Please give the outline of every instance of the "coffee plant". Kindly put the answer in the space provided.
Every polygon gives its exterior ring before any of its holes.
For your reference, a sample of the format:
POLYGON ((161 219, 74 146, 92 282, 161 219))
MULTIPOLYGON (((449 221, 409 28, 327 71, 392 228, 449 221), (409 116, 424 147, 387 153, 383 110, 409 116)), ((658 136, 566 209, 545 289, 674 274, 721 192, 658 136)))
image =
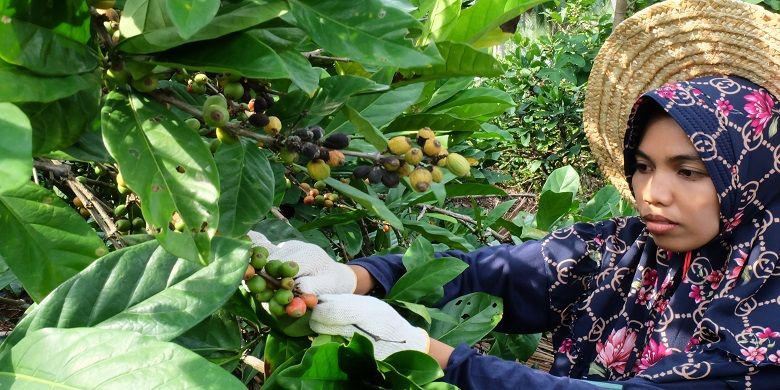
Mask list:
POLYGON ((250 230, 260 231, 274 242, 297 238, 320 245, 339 261, 381 252, 403 252, 407 273, 384 298, 436 338, 451 343, 495 340, 495 353, 525 360, 535 339, 489 334, 501 317, 500 299, 479 293, 442 303, 440 288, 466 267, 457 259, 436 257, 433 252, 446 248, 469 250, 489 242, 518 240, 524 229, 497 212, 449 213, 447 201, 474 195, 503 195, 485 161, 489 156, 465 140, 496 130, 487 122, 516 105, 508 93, 474 83, 475 77, 497 77, 506 69, 486 49, 511 37, 502 27, 541 0, 418 1, 214 0, 187 1, 161 0, 0 0, 0 120, 5 133, 0 149, 0 264, 2 287, 20 285, 35 303, 0 346, 1 387, 41 385, 81 388, 129 387, 266 388, 358 386, 445 389, 438 366, 429 356, 408 350, 376 362, 370 342, 359 334, 348 340, 311 333, 307 319, 318 298, 296 290, 296 262, 280 262, 244 238, 250 230))

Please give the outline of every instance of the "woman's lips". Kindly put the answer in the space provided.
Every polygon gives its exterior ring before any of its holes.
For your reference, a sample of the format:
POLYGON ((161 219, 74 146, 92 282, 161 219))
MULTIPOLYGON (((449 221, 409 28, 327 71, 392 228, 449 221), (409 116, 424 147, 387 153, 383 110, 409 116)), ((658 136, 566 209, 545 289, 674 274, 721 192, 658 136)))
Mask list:
POLYGON ((651 215, 647 215, 649 216, 644 217, 647 229, 651 234, 657 235, 661 235, 669 232, 679 225, 663 217, 651 215))

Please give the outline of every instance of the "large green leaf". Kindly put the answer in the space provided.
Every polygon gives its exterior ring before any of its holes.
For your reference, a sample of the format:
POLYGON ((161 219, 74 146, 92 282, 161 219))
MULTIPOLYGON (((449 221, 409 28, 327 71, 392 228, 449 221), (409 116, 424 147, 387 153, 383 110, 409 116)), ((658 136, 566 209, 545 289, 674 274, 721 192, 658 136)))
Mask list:
POLYGON ((439 105, 428 110, 428 112, 437 113, 449 113, 460 118, 469 119, 485 120, 500 114, 509 108, 515 106, 515 104, 511 96, 507 92, 492 88, 480 87, 482 88, 470 88, 456 95, 451 99, 439 105))
POLYGON ((270 371, 274 371, 283 364, 312 345, 311 341, 306 337, 288 337, 281 335, 271 333, 267 336, 264 351, 263 361, 267 364, 270 371))
POLYGON ((218 230, 222 236, 235 237, 242 237, 254 225, 260 221, 272 207, 274 192, 274 176, 267 158, 254 143, 246 142, 237 142, 232 144, 222 143, 214 157, 219 171, 220 183, 220 190, 219 209, 221 210, 218 230))
POLYGON ((99 89, 99 80, 94 72, 57 77, 41 76, 19 67, 0 61, 0 85, 4 86, 0 91, 0 101, 9 102, 50 102, 70 96, 79 91, 89 88, 99 89))
POLYGON ((456 94, 466 89, 470 86, 474 79, 473 77, 457 77, 446 79, 433 93, 430 99, 425 107, 426 109, 434 106, 450 98, 456 94))
POLYGON ((172 22, 167 17, 167 13, 165 4, 165 0, 127 0, 122 11, 122 15, 119 25, 119 30, 123 38, 130 38, 147 32, 161 29, 168 25, 175 27, 172 22))
POLYGON ((338 75, 323 79, 320 83, 321 89, 313 100, 308 110, 308 115, 320 117, 333 113, 343 106, 346 101, 352 96, 359 93, 376 92, 386 90, 390 87, 380 84, 368 78, 350 75, 338 75))
POLYGON ((3 129, 3 141, 0 145, 0 177, 4 178, 0 182, 0 194, 18 188, 28 182, 31 174, 32 164, 32 130, 30 122, 26 115, 16 106, 10 103, 0 103, 0 129, 3 129))
POLYGON ((47 327, 71 328, 76 327, 98 327, 108 329, 132 330, 162 340, 172 340, 196 325, 224 304, 236 290, 245 271, 248 257, 249 242, 217 237, 214 241, 212 262, 206 267, 175 257, 152 241, 115 251, 103 257, 56 289, 19 323, 3 345, 18 343, 28 332, 47 327))
POLYGON ((568 165, 557 169, 552 172, 543 185, 542 191, 567 192, 572 193, 572 197, 578 193, 580 186, 580 179, 579 175, 574 168, 568 165))
POLYGON ((437 362, 430 356, 422 352, 410 350, 406 350, 397 352, 387 357, 383 362, 392 366, 396 371, 405 376, 418 385, 423 385, 433 381, 445 375, 437 362))
POLYGON ((70 146, 99 118, 99 105, 100 91, 99 84, 95 83, 91 87, 64 98, 46 103, 22 103, 18 106, 28 115, 33 129, 33 155, 35 156, 70 146))
POLYGON ((403 225, 400 220, 382 201, 351 186, 343 183, 331 177, 326 179, 327 184, 335 190, 352 199, 366 209, 370 213, 386 221, 396 229, 403 231, 403 225))
POLYGON ((406 37, 410 29, 420 30, 422 25, 410 15, 394 7, 387 7, 378 0, 364 0, 347 6, 340 2, 312 0, 289 0, 290 10, 295 19, 296 24, 310 35, 314 41, 333 54, 350 58, 363 64, 386 66, 395 66, 404 68, 419 67, 442 62, 438 53, 431 54, 424 53, 416 49, 406 37))
POLYGON ((126 331, 85 328, 71 329, 43 329, 30 334, 10 350, 0 363, 0 388, 57 389, 80 389, 137 388, 140 384, 142 388, 192 389, 245 389, 242 383, 228 372, 188 350, 173 343, 163 342, 153 338, 126 331))
POLYGON ((400 116, 385 127, 386 131, 398 132, 415 130, 424 127, 429 127, 436 130, 437 133, 458 132, 472 132, 480 130, 480 122, 473 119, 463 119, 448 113, 424 113, 420 114, 413 114, 400 116))
POLYGON ((424 299, 428 302, 436 302, 442 298, 443 294, 443 285, 449 282, 460 274, 469 266, 460 259, 449 257, 443 257, 441 258, 433 259, 407 272, 395 283, 386 297, 387 299, 412 302, 416 303, 424 299))
MULTIPOLYGON (((243 30, 279 16, 285 12, 287 7, 285 1, 245 0, 237 4, 225 4, 211 22, 188 39, 184 39, 180 36, 172 22, 163 20, 158 25, 148 29, 141 34, 133 36, 123 34, 125 38, 118 47, 123 51, 130 53, 151 53, 166 50, 187 43, 217 38, 238 31, 243 30)), ((122 21, 126 20, 123 15, 122 21)))
POLYGON ((536 217, 536 228, 543 230, 549 230, 557 220, 569 211, 572 203, 573 194, 568 192, 562 192, 544 191, 539 199, 536 217))
MULTIPOLYGON (((12 7, 0 7, 0 14, 9 17, 31 23, 44 28, 49 29, 56 33, 84 44, 90 39, 90 18, 88 4, 82 0, 61 0, 57 1, 45 0, 27 0, 21 1, 15 0, 12 7)), ((5 4, 10 0, 4 0, 5 4)))
POLYGON ((346 386, 349 380, 348 376, 339 367, 338 353, 341 346, 337 343, 333 342, 309 348, 305 353, 300 363, 275 371, 273 375, 268 378, 263 388, 269 390, 279 389, 328 388, 334 389, 346 386))
POLYGON ((408 249, 407 249, 402 258, 403 264, 407 271, 410 271, 419 266, 433 259, 434 249, 430 241, 419 235, 408 249))
POLYGON ((612 185, 607 185, 603 187, 586 203, 581 212, 582 216, 594 221, 604 219, 613 216, 613 210, 618 209, 621 200, 621 196, 617 189, 612 185))
POLYGON ((462 11, 460 16, 455 22, 449 35, 444 38, 449 40, 458 42, 475 43, 485 35, 498 28, 502 24, 523 13, 534 6, 547 2, 549 0, 480 0, 470 7, 462 11))
POLYGON ((445 41, 436 43, 438 49, 444 59, 444 63, 414 69, 415 73, 422 76, 423 79, 464 76, 481 76, 486 77, 503 75, 504 71, 503 67, 499 61, 491 55, 476 49, 467 44, 454 42, 445 41))
POLYGON ((489 333, 501 321, 503 310, 502 299, 482 292, 475 292, 450 301, 441 310, 458 321, 457 325, 447 321, 434 321, 429 332, 430 336, 448 345, 457 345, 463 343, 472 345, 489 333))
POLYGON ((8 63, 24 67, 35 73, 45 75, 68 75, 86 72, 94 70, 98 64, 97 56, 85 45, 42 27, 16 19, 9 18, 0 23, 0 48, 0 58, 8 63))
POLYGON ((408 228, 419 233, 434 242, 438 242, 443 243, 453 248, 468 251, 474 250, 474 248, 464 237, 455 234, 444 228, 423 222, 410 220, 404 220, 404 225, 408 228))
POLYGON ((435 0, 424 27, 423 33, 420 40, 423 44, 428 43, 428 40, 437 41, 442 37, 447 36, 454 25, 454 21, 458 18, 461 10, 461 0, 435 0))
POLYGON ((541 337, 541 333, 529 334, 506 334, 495 332, 491 332, 495 340, 489 352, 490 355, 497 356, 503 359, 514 361, 514 360, 525 361, 531 357, 537 348, 541 337))
POLYGON ((180 36, 185 39, 191 38, 195 33, 208 24, 213 19, 220 7, 220 0, 166 0, 166 4, 169 18, 177 29, 180 36))
MULTIPOLYGON (((366 94, 352 97, 346 103, 355 110, 376 128, 381 128, 397 117, 417 101, 423 91, 424 83, 417 83, 406 86, 379 93, 366 94)), ((326 133, 339 132, 350 134, 354 132, 355 128, 351 123, 345 112, 339 112, 329 123, 326 129, 326 133)))
POLYGON ((171 117, 167 108, 143 95, 132 93, 111 92, 108 96, 102 111, 103 138, 109 152, 117 162, 128 187, 139 195, 143 214, 147 223, 158 229, 157 238, 165 248, 175 255, 194 261, 203 260, 208 252, 208 239, 215 233, 219 220, 219 213, 216 207, 218 196, 218 177, 217 168, 208 147, 197 133, 191 130, 180 121, 171 117), (186 227, 183 232, 176 232, 168 228, 173 212, 178 212, 186 227))
POLYGON ((350 121, 355 127, 359 135, 363 136, 363 138, 378 150, 383 151, 387 149, 387 141, 381 132, 375 127, 356 110, 347 105, 344 108, 350 121))
POLYGON ((195 326, 172 341, 212 361, 228 361, 232 362, 229 366, 237 363, 241 355, 243 341, 241 335, 241 330, 236 317, 230 314, 224 309, 220 309, 195 326))
POLYGON ((76 212, 53 193, 31 182, 23 186, 0 195, 0 223, 4 231, 0 238, 0 255, 23 284, 26 290, 35 301, 40 301, 56 287, 86 267, 95 259, 106 254, 108 250, 92 228, 76 212))

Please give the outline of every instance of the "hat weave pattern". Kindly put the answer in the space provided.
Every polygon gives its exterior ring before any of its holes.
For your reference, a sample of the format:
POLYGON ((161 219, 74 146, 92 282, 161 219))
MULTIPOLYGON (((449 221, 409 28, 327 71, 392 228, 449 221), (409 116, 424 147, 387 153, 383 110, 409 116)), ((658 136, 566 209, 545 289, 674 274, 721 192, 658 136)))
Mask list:
POLYGON ((642 10, 618 25, 599 51, 590 74, 583 115, 584 127, 593 155, 605 175, 624 197, 631 198, 631 193, 623 171, 623 140, 632 106, 640 95, 665 84, 708 75, 736 75, 750 80, 766 89, 775 96, 780 96, 780 16, 753 5, 736 0, 668 0, 642 10))

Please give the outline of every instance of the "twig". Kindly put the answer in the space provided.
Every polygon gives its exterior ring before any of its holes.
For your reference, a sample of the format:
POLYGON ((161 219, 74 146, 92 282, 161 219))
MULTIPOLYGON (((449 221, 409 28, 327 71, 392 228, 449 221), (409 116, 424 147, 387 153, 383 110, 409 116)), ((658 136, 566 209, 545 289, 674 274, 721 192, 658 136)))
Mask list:
POLYGON ((353 326, 370 337, 376 342, 381 341, 393 343, 405 344, 407 340, 392 340, 384 339, 364 329, 358 325, 356 324, 352 324, 352 326, 353 326))
POLYGON ((265 375, 265 369, 264 371, 265 366, 264 362, 260 359, 254 356, 248 354, 241 357, 242 362, 256 370, 261 374, 265 375))
POLYGON ((90 189, 73 178, 69 178, 65 181, 74 193, 76 197, 80 199, 85 207, 99 226, 105 233, 107 237, 117 249, 125 247, 126 243, 117 235, 118 231, 113 220, 106 211, 107 207, 97 198, 93 194, 90 189))
POLYGON ((352 62, 352 60, 348 58, 340 57, 324 56, 319 53, 322 53, 322 49, 318 49, 310 52, 301 53, 308 59, 317 59, 338 62, 352 62))
POLYGON ((272 207, 271 209, 271 213, 277 218, 280 220, 285 222, 289 224, 289 220, 281 213, 278 207, 272 207))
POLYGON ((23 300, 19 300, 6 298, 4 297, 0 297, 0 303, 21 308, 21 309, 25 309, 29 308, 30 304, 29 304, 23 300))
POLYGON ((34 160, 34 168, 42 169, 50 172, 58 176, 62 177, 66 177, 70 174, 71 170, 71 166, 67 164, 55 164, 51 162, 44 161, 38 160, 34 160))
POLYGON ((35 167, 33 167, 32 170, 32 174, 34 182, 37 185, 39 185, 39 181, 37 175, 37 171, 35 167))
POLYGON ((92 17, 91 22, 93 28, 98 34, 103 42, 109 49, 113 48, 114 44, 113 40, 111 36, 106 29, 102 22, 103 19, 108 19, 103 15, 99 14, 94 7, 89 7, 89 11, 92 17))
POLYGON ((266 280, 267 284, 271 286, 273 290, 277 290, 281 288, 281 283, 276 279, 261 270, 256 270, 256 275, 258 275, 264 279, 266 280))
MULTIPOLYGON (((449 216, 455 219, 468 224, 473 225, 477 225, 477 221, 470 217, 469 216, 457 213, 441 208, 434 206, 423 204, 421 204, 416 207, 420 207, 424 210, 429 210, 445 215, 449 216)), ((503 236, 491 228, 488 227, 484 230, 491 235, 499 241, 503 242, 507 241, 507 237, 503 236)), ((476 230, 472 227, 466 224, 466 227, 473 231, 476 230)))

